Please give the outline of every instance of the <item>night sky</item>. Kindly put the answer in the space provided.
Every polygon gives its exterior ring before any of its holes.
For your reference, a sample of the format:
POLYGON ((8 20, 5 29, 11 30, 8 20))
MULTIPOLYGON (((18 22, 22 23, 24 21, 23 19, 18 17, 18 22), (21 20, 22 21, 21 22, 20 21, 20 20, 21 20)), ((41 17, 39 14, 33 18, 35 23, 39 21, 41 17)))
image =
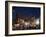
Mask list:
POLYGON ((12 18, 15 19, 16 17, 16 13, 22 16, 27 16, 25 17, 31 16, 35 16, 36 18, 40 18, 40 8, 32 7, 12 7, 12 18))

